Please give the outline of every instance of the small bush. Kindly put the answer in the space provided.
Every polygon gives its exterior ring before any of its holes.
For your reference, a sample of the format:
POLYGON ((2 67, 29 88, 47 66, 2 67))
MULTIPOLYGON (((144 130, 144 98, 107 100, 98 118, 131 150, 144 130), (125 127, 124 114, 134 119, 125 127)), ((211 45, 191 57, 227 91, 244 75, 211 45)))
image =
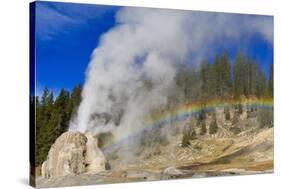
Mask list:
POLYGON ((230 131, 234 134, 236 135, 240 133, 241 132, 241 128, 237 126, 234 126, 230 128, 230 131))
POLYGON ((187 127, 189 128, 185 129, 183 134, 182 141, 182 147, 186 147, 190 145, 190 140, 194 140, 196 137, 196 131, 191 127, 187 127))
POLYGON ((205 121, 202 121, 200 124, 200 135, 202 135, 206 134, 207 130, 205 121))
POLYGON ((168 140, 166 135, 162 133, 160 129, 159 128, 155 128, 157 129, 154 129, 146 131, 143 132, 140 141, 140 145, 144 147, 152 147, 159 144, 165 146, 168 144, 168 140))
POLYGON ((205 110, 201 110, 198 116, 198 120, 201 121, 206 119, 206 114, 205 110))
POLYGON ((228 107, 224 109, 225 116, 225 120, 230 120, 231 118, 230 111, 228 107))
POLYGON ((255 118, 257 116, 257 112, 256 112, 251 109, 247 110, 247 118, 255 118))
POLYGON ((194 149, 198 150, 202 150, 202 146, 201 146, 197 144, 197 145, 194 146, 194 149))
POLYGON ((237 112, 235 112, 232 120, 232 125, 234 125, 238 123, 239 119, 239 113, 237 112))
POLYGON ((183 134, 182 143, 182 147, 186 147, 190 145, 190 140, 191 140, 189 135, 186 133, 183 134))
POLYGON ((161 136, 157 137, 157 142, 155 142, 161 145, 166 146, 169 144, 167 137, 168 136, 160 135, 161 136))
POLYGON ((243 113, 243 108, 242 104, 238 104, 238 113, 241 114, 243 113))
POLYGON ((161 149, 159 145, 155 147, 153 153, 152 151, 152 155, 156 156, 161 154, 161 149))
POLYGON ((106 170, 110 170, 111 168, 111 166, 109 162, 106 162, 105 167, 106 170))
POLYGON ((209 129, 209 134, 215 134, 218 130, 217 122, 216 121, 216 117, 214 113, 213 116, 209 129))
POLYGON ((260 128, 269 127, 273 127, 273 109, 259 109, 257 115, 258 117, 257 118, 259 125, 260 128))

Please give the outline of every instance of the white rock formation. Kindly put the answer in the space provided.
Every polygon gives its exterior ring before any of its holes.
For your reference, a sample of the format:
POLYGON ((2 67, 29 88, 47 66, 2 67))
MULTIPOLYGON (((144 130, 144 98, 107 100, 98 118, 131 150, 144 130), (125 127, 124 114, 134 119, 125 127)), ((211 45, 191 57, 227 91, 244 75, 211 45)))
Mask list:
POLYGON ((41 172, 43 177, 46 178, 57 177, 69 175, 75 175, 87 172, 95 173, 100 172, 105 170, 106 166, 106 160, 102 152, 97 145, 97 140, 92 133, 88 133, 84 134, 77 132, 65 132, 60 136, 52 146, 48 154, 47 160, 42 164, 42 168, 41 172))
POLYGON ((103 153, 99 148, 98 145, 98 141, 97 139, 92 133, 88 132, 84 135, 88 138, 86 149, 86 154, 85 158, 86 164, 86 172, 91 173, 95 173, 99 172, 104 171, 106 167, 106 162, 107 164, 105 157, 103 153))

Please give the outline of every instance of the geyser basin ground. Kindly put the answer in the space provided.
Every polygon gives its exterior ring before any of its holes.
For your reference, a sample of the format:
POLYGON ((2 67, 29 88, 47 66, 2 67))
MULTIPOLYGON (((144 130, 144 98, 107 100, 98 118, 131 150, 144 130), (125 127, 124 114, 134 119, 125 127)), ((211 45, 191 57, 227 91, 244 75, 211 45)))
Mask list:
MULTIPOLYGON (((181 131, 175 134, 169 139, 169 144, 160 144, 148 147, 140 147, 134 156, 128 161, 123 161, 127 154, 117 154, 119 149, 117 148, 113 151, 104 151, 104 154, 110 165, 110 169, 93 173, 83 173, 71 175, 66 175, 62 177, 55 177, 47 179, 43 178, 37 179, 37 186, 42 187, 82 185, 122 182, 143 181, 184 178, 193 178, 209 176, 221 176, 238 175, 262 173, 268 173, 273 171, 273 128, 257 128, 253 125, 257 121, 255 117, 247 118, 245 113, 240 116, 239 125, 241 125, 242 130, 238 135, 233 133, 230 128, 231 121, 225 121, 223 115, 224 108, 217 108, 217 121, 219 125, 219 129, 218 133, 211 135, 198 136, 197 138, 191 141, 191 145, 185 148, 181 147, 182 137, 181 131)), ((194 117, 188 117, 182 121, 174 122, 173 127, 181 129, 187 125, 192 124, 194 117)), ((212 121, 211 115, 207 115, 206 122, 212 121)), ((234 115, 235 110, 231 109, 231 115, 234 115)), ((120 143, 119 148, 123 149, 120 143)))

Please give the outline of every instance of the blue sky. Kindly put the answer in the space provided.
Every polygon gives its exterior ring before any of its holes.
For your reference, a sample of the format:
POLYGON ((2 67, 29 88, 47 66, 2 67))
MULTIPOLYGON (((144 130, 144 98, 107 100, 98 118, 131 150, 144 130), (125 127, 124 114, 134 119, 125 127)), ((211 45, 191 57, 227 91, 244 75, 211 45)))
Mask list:
POLYGON ((45 86, 51 89, 54 93, 58 93, 59 90, 63 88, 70 90, 77 84, 83 84, 85 77, 85 73, 92 51, 98 44, 100 35, 105 32, 114 25, 114 16, 118 8, 119 7, 99 6, 96 5, 76 4, 42 2, 37 2, 36 9, 36 66, 37 92, 40 94, 45 86))
MULTIPOLYGON (((115 14, 121 8, 119 7, 84 4, 45 2, 36 2, 36 67, 37 94, 41 94, 45 85, 56 94, 63 88, 70 90, 77 84, 83 84, 85 77, 85 72, 91 56, 92 51, 97 47, 101 35, 116 25, 115 20, 115 14)), ((242 51, 249 56, 254 59, 265 72, 268 76, 269 64, 273 62, 273 49, 272 44, 267 41, 264 37, 256 33, 252 34, 243 36, 238 40, 230 40, 222 39, 223 43, 219 42, 213 44, 213 48, 208 54, 210 59, 217 53, 222 52, 225 48, 228 52, 233 60, 237 51, 242 51)))

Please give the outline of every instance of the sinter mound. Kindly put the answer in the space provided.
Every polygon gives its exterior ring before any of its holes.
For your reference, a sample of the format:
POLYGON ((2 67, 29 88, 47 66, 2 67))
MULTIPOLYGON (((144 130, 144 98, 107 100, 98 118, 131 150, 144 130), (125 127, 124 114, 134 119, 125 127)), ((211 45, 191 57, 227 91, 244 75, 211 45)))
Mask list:
POLYGON ((98 147, 96 138, 93 134, 89 132, 84 134, 77 132, 65 132, 60 136, 52 146, 48 154, 47 160, 42 164, 42 177, 49 178, 70 175, 75 175, 83 173, 95 173, 103 171, 106 169, 106 160, 102 152, 98 147))

